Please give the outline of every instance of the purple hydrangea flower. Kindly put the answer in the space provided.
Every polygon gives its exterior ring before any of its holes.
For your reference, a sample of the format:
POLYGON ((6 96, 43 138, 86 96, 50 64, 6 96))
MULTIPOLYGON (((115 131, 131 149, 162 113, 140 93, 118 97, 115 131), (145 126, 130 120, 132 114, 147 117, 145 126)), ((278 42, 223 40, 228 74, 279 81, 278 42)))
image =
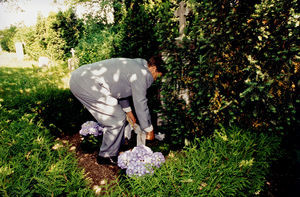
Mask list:
POLYGON ((82 124, 80 132, 79 130, 80 135, 85 136, 90 135, 94 135, 95 137, 102 134, 103 127, 99 124, 96 122, 92 121, 88 121, 83 124, 82 124))
POLYGON ((141 145, 125 152, 118 157, 118 166, 122 169, 126 169, 126 173, 129 177, 136 176, 140 177, 146 174, 153 174, 154 172, 154 167, 160 167, 163 162, 164 164, 165 160, 165 159, 161 152, 152 153, 154 152, 148 147, 144 145, 141 145))

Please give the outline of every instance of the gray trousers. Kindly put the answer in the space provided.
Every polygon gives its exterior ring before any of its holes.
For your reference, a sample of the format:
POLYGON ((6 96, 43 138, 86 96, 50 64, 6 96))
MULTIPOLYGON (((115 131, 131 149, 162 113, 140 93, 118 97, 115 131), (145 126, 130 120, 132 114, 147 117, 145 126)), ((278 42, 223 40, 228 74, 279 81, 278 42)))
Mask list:
POLYGON ((127 124, 125 111, 123 111, 116 98, 110 96, 110 93, 108 89, 99 85, 95 85, 91 87, 82 87, 80 83, 72 76, 69 83, 70 89, 73 94, 86 108, 101 125, 104 126, 102 144, 100 148, 99 155, 103 157, 109 157, 118 155, 119 149, 124 137, 124 131, 127 124))

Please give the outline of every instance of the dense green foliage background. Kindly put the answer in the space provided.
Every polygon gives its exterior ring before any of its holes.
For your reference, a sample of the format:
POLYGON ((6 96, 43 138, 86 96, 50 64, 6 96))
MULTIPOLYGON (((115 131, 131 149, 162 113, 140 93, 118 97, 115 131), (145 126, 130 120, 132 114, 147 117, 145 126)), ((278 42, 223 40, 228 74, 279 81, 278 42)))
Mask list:
MULTIPOLYGON (((299 49, 296 44, 299 37, 298 3, 294 0, 290 1, 269 0, 248 2, 242 1, 188 1, 187 4, 191 11, 187 18, 187 24, 183 41, 178 44, 175 40, 179 37, 178 26, 178 20, 174 15, 180 1, 156 1, 132 0, 130 1, 113 1, 115 7, 121 7, 115 15, 122 16, 114 26, 115 34, 104 42, 114 46, 108 49, 112 56, 139 57, 148 58, 155 53, 163 53, 166 60, 165 65, 169 70, 161 89, 163 107, 153 106, 156 112, 161 112, 165 118, 168 132, 172 142, 176 144, 183 144, 184 140, 211 133, 220 125, 238 125, 243 128, 249 128, 261 132, 274 132, 278 134, 286 134, 296 126, 296 104, 300 102, 297 95, 299 68, 298 61, 299 49), (184 91, 188 93, 190 103, 187 103, 178 96, 184 91)), ((156 95, 149 94, 150 102, 157 104, 156 95)), ((100 59, 104 59, 102 55, 96 55, 100 59)), ((88 54, 97 54, 96 51, 88 54)))
POLYGON ((10 27, 10 28, 0 31, 0 36, 1 38, 0 43, 2 50, 4 50, 9 52, 11 51, 15 51, 15 45, 12 38, 15 36, 17 29, 17 27, 13 26, 10 27))
MULTIPOLYGON (((163 111, 169 126, 173 125, 172 134, 177 133, 177 136, 182 136, 182 129, 187 137, 211 132, 220 125, 236 125, 262 132, 273 131, 277 133, 286 133, 295 126, 297 76, 299 75, 298 68, 296 61, 299 50, 296 44, 299 34, 297 16, 297 1, 254 1, 248 2, 240 1, 235 4, 231 1, 189 1, 188 5, 193 10, 187 19, 187 26, 184 39, 181 47, 177 47, 173 42, 178 35, 177 25, 170 26, 174 22, 170 17, 165 24, 155 24, 157 34, 162 40, 163 51, 167 51, 169 57, 166 63, 169 70, 167 83, 163 83, 163 95, 165 106, 163 111), (188 89, 190 101, 189 105, 178 99, 180 90, 188 89), (174 34, 169 34, 169 39, 164 37, 166 28, 172 30, 172 26, 174 34)), ((173 12, 174 4, 169 3, 157 4, 153 10, 158 21, 164 16, 173 16, 169 12, 173 12)))

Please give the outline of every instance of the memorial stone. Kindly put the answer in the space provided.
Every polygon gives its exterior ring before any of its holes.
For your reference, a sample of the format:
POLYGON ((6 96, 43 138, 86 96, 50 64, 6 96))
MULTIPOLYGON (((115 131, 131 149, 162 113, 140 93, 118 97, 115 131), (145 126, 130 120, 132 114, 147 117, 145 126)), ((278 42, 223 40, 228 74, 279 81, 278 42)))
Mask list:
POLYGON ((17 42, 16 41, 15 46, 17 57, 18 60, 23 60, 24 56, 24 53, 23 46, 22 42, 17 42))
POLYGON ((179 8, 175 11, 174 15, 179 18, 179 37, 175 39, 178 41, 182 41, 182 40, 184 36, 184 30, 186 26, 186 16, 189 14, 190 10, 187 6, 187 4, 183 1, 182 0, 179 4, 179 8))

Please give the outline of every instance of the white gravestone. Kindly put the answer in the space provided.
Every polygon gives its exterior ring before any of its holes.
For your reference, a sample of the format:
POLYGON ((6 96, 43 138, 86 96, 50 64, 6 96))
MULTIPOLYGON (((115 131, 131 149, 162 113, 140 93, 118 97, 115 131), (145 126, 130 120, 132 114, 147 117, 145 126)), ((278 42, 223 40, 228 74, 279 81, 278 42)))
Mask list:
POLYGON ((38 65, 40 68, 43 67, 47 67, 48 68, 50 64, 50 61, 48 57, 41 56, 40 58, 39 56, 39 61, 38 65))
POLYGON ((22 42, 17 42, 16 41, 15 46, 17 57, 18 60, 23 60, 24 56, 23 46, 22 42))

